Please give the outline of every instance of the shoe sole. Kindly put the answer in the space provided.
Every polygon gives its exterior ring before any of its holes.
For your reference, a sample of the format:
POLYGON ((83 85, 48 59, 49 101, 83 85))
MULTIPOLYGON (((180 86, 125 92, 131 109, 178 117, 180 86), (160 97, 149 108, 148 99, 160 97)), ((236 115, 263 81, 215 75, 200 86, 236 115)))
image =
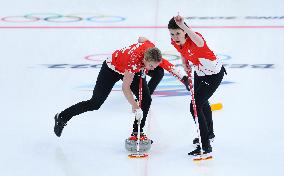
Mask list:
POLYGON ((196 155, 190 155, 188 152, 188 156, 193 157, 193 159, 198 158, 202 158, 203 159, 208 158, 208 159, 212 158, 213 154, 213 151, 212 151, 208 153, 204 153, 201 155, 202 154, 196 155))

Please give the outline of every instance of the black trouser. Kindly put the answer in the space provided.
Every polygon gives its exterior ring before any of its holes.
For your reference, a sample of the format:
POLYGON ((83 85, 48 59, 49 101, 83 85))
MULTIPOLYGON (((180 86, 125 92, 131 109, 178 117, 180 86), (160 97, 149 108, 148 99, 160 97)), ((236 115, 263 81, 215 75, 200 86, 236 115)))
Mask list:
MULTIPOLYGON (((114 71, 107 66, 106 62, 104 62, 97 78, 96 84, 91 99, 84 101, 78 103, 66 109, 59 114, 62 120, 66 122, 70 120, 74 116, 81 114, 88 111, 98 110, 107 98, 116 82, 123 79, 123 75, 120 74, 114 71)), ((141 121, 141 126, 140 124, 141 130, 145 126, 146 118, 152 101, 147 84, 146 80, 144 77, 142 80, 142 97, 141 108, 143 112, 143 117, 141 121)), ((139 94, 139 87, 140 73, 136 73, 134 77, 132 83, 130 87, 133 93, 138 100, 139 94)), ((138 131, 137 121, 135 120, 133 125, 134 131, 138 131)))
POLYGON ((148 71, 147 76, 148 74, 151 78, 149 82, 148 81, 149 92, 150 90, 150 95, 152 95, 158 85, 162 79, 164 75, 164 69, 161 67, 159 66, 157 67, 153 70, 148 71))
MULTIPOLYGON (((202 76, 198 76, 195 71, 194 76, 194 94, 195 100, 198 119, 201 138, 201 141, 204 147, 206 147, 210 145, 209 139, 209 135, 210 135, 214 134, 213 127, 212 113, 210 105, 208 100, 213 94, 221 83, 222 80, 225 72, 225 68, 223 66, 221 70, 221 71, 217 74, 202 76)), ((194 113, 192 104, 191 102, 190 108, 192 116, 194 117, 194 113)))
MULTIPOLYGON (((148 88, 150 95, 151 96, 162 79, 164 75, 164 69, 162 67, 158 66, 153 70, 148 71, 147 76, 148 74, 151 78, 149 82, 148 83, 148 88)), ((141 122, 140 131, 143 132, 143 127, 145 126, 146 118, 146 117, 148 113, 149 109, 148 107, 146 116, 145 116, 143 108, 143 118, 141 122)), ((135 119, 133 126, 133 132, 137 132, 138 131, 138 127, 137 122, 135 119)), ((144 93, 143 93, 142 98, 142 103, 144 98, 144 93)), ((134 90, 138 90, 140 88, 138 87, 136 88, 134 88, 134 90)), ((146 85, 146 82, 143 82, 143 86, 145 85, 146 85)), ((146 79, 143 80, 146 81, 146 79)), ((144 86, 143 89, 144 92, 144 86)), ((137 96, 136 97, 138 100, 137 96)))

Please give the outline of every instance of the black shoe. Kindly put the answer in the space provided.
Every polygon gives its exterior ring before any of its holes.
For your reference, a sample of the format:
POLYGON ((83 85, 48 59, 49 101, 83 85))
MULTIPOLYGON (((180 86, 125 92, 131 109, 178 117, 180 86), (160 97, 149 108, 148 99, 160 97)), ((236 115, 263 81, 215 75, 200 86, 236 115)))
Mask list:
MULTIPOLYGON (((131 136, 137 136, 138 134, 138 132, 137 131, 133 131, 131 134, 131 136)), ((141 132, 140 130, 140 136, 141 136, 145 135, 142 130, 141 132)))
MULTIPOLYGON (((187 154, 191 156, 196 156, 201 155, 201 149, 200 145, 198 145, 195 150, 194 150, 191 152, 187 154)), ((209 144, 209 146, 203 147, 203 154, 208 154, 212 152, 212 148, 209 144)))
POLYGON ((60 118, 59 113, 57 113, 54 118, 55 120, 54 132, 56 135, 56 136, 60 137, 63 129, 63 128, 68 124, 61 119, 63 118, 60 118))
MULTIPOLYGON (((140 132, 140 140, 145 140, 149 139, 147 138, 146 134, 145 134, 142 132, 140 132)), ((132 132, 131 136, 129 137, 132 139, 134 139, 134 137, 137 141, 138 132, 132 132)))
MULTIPOLYGON (((209 137, 210 142, 211 144, 214 140, 215 136, 214 134, 210 134, 209 137)), ((193 140, 193 144, 199 144, 199 140, 200 139, 196 138, 193 140)))

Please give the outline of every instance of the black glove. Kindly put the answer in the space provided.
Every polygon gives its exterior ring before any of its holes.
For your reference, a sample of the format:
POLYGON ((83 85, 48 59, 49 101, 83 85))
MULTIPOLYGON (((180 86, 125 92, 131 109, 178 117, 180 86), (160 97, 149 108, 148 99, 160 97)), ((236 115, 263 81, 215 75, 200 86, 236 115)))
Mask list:
POLYGON ((183 76, 183 78, 181 80, 182 82, 185 86, 188 91, 190 91, 188 79, 188 76, 183 76))

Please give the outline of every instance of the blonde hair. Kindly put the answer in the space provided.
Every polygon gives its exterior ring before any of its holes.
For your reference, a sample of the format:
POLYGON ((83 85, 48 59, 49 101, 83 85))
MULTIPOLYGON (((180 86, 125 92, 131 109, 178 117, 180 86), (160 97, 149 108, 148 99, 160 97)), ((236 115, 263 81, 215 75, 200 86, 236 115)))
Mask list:
POLYGON ((154 62, 160 62, 162 60, 162 56, 161 52, 158 48, 155 47, 147 49, 145 53, 144 52, 144 57, 146 61, 151 62, 151 61, 154 62))

